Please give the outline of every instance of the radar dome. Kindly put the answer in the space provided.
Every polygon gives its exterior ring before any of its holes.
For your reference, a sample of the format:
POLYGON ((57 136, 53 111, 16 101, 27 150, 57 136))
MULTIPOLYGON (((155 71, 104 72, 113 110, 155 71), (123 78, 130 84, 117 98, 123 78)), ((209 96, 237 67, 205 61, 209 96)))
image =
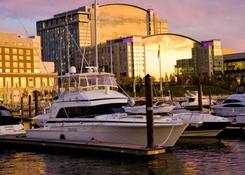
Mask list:
POLYGON ((71 66, 69 70, 70 75, 71 74, 75 74, 76 72, 76 67, 75 66, 71 66))

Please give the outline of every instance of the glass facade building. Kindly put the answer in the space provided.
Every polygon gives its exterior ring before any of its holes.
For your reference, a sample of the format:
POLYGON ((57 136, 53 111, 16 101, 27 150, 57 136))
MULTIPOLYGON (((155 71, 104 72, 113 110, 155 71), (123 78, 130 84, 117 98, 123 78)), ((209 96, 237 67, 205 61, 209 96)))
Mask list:
POLYGON ((234 78, 237 79, 237 78, 243 81, 244 84, 245 80, 245 54, 244 52, 242 53, 237 53, 224 55, 224 71, 226 76, 230 78, 234 78))
MULTIPOLYGON (((131 77, 139 77, 143 78, 148 73, 157 80, 161 78, 166 82, 177 77, 190 77, 200 75, 200 74, 210 76, 214 73, 223 72, 223 58, 220 54, 221 45, 213 41, 201 42, 186 36, 170 33, 165 33, 163 34, 159 34, 142 37, 143 36, 134 36, 111 40, 99 45, 99 58, 103 58, 99 62, 99 66, 107 71, 111 71, 119 75, 125 75, 131 77)), ((94 64, 94 47, 88 47, 86 57, 90 63, 94 64)))
POLYGON ((223 56, 221 44, 221 41, 219 40, 210 40, 208 41, 202 41, 202 45, 208 49, 209 65, 208 63, 209 71, 209 76, 212 76, 214 74, 224 73, 223 56))
MULTIPOLYGON (((199 42, 193 39, 186 36, 176 34, 168 33, 160 34, 143 37, 137 36, 127 37, 109 41, 106 43, 99 45, 99 58, 104 58, 99 63, 100 68, 106 68, 106 71, 111 71, 119 75, 125 75, 131 77, 139 77, 143 78, 148 73, 159 81, 160 77, 165 81, 169 81, 177 76, 192 76, 198 74, 207 74, 207 71, 201 67, 207 67, 207 64, 203 64, 208 58, 208 49, 199 42)), ((88 51, 86 57, 91 63, 94 60, 93 55, 93 47, 87 48, 88 51)))
MULTIPOLYGON (((84 54, 84 49, 78 49, 87 46, 94 46, 94 38, 95 34, 94 29, 94 9, 90 7, 84 6, 77 9, 55 15, 51 19, 42 20, 37 22, 37 34, 41 36, 42 53, 43 59, 47 61, 56 61, 56 70, 67 70, 68 65, 75 65, 80 70, 81 59, 84 54)), ((98 43, 104 43, 108 40, 113 40, 119 38, 137 35, 141 36, 145 36, 160 33, 166 33, 168 30, 168 25, 167 21, 163 20, 151 9, 146 9, 128 4, 112 3, 114 4, 107 4, 98 6, 97 11, 97 23, 98 43)))

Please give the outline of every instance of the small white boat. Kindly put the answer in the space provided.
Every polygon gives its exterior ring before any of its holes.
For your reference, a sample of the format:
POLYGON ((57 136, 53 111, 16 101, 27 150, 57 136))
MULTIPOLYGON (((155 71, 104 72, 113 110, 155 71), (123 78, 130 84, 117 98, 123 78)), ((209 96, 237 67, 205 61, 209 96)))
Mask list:
POLYGON ((227 118, 222 117, 209 114, 202 113, 198 112, 185 112, 183 113, 179 113, 173 114, 173 116, 179 119, 181 119, 189 124, 189 125, 184 132, 181 137, 215 137, 227 126, 232 122, 227 118))
POLYGON ((229 96, 224 102, 220 104, 214 105, 211 107, 213 111, 216 115, 227 117, 231 117, 235 118, 236 116, 240 114, 245 113, 245 94, 233 94, 229 96))
POLYGON ((20 120, 12 116, 11 112, 6 108, 2 106, 0 106, 0 136, 13 135, 24 135, 25 133, 24 127, 20 122, 20 120))
MULTIPOLYGON (((185 101, 181 103, 181 106, 186 107, 194 106, 198 106, 198 92, 196 91, 187 91, 185 95, 185 101)), ((209 98, 208 96, 202 96, 202 105, 205 106, 209 106, 210 104, 211 103, 211 105, 215 103, 216 101, 212 99, 209 98), (209 101, 211 100, 211 102, 209 101)))
MULTIPOLYGON (((47 139, 64 139, 74 141, 85 141, 89 142, 93 141, 107 143, 131 144, 138 145, 143 147, 147 147, 147 136, 146 119, 145 115, 130 115, 124 112, 122 106, 126 106, 128 101, 128 97, 116 91, 118 87, 113 74, 94 72, 88 72, 90 73, 72 74, 61 77, 63 81, 68 82, 69 86, 67 89, 64 85, 65 90, 56 101, 53 102, 49 111, 46 115, 47 120, 42 128, 35 128, 27 131, 26 137, 30 138, 47 139)), ((154 146, 169 147, 173 147, 187 126, 185 122, 171 118, 162 118, 154 115, 154 146)))
MULTIPOLYGON (((230 122, 230 120, 226 118, 198 112, 191 111, 184 109, 180 107, 179 103, 175 102, 169 103, 163 102, 160 104, 166 104, 162 106, 158 105, 154 105, 153 109, 153 113, 156 114, 162 115, 163 118, 172 116, 174 118, 182 120, 187 123, 189 124, 189 125, 181 136, 182 137, 216 137, 230 122)), ((132 107, 124 107, 126 112, 132 114, 146 114, 146 110, 141 106, 134 106, 132 107)))

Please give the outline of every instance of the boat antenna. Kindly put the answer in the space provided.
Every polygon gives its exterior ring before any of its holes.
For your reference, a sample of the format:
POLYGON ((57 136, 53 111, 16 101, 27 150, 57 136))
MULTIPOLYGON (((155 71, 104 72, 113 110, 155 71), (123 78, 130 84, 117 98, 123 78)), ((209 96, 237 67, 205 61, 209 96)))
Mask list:
POLYGON ((65 27, 66 31, 66 43, 67 55, 66 60, 67 58, 67 65, 68 69, 67 69, 69 73, 70 65, 70 52, 69 54, 70 50, 70 40, 68 34, 69 29, 68 18, 67 12, 66 11, 66 15, 65 19, 66 23, 65 27))
POLYGON ((94 36, 95 40, 94 39, 95 42, 95 65, 98 72, 98 53, 97 38, 97 0, 95 0, 94 3, 94 28, 95 38, 94 36))

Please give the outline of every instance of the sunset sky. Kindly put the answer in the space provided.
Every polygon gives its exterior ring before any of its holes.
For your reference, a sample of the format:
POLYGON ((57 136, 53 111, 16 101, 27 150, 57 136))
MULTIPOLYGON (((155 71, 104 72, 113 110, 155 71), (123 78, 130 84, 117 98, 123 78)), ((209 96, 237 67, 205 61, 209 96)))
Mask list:
MULTIPOLYGON (((152 8, 157 12, 162 19, 166 19, 169 24, 169 32, 186 35, 195 39, 198 40, 221 39, 223 47, 228 48, 234 48, 236 52, 245 52, 245 0, 150 0, 100 0, 99 3, 101 4, 117 2, 124 3, 128 3, 142 7, 147 9, 152 8)), ((95 1, 91 0, 0 0, 0 31, 5 32, 14 32, 25 35, 32 35, 36 34, 36 21, 51 17, 55 14, 68 10, 74 9, 84 5, 90 5, 95 1)))

